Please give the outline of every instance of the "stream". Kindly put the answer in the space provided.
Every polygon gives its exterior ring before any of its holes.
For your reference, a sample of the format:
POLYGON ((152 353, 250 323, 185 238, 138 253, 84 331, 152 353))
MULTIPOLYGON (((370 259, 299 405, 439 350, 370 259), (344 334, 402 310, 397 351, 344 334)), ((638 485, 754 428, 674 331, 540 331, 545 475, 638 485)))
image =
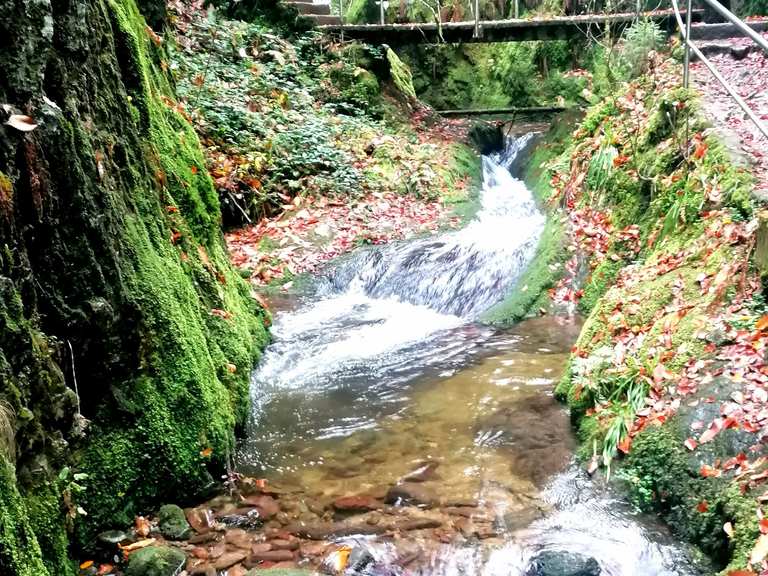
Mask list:
POLYGON ((465 228, 438 236, 360 250, 327 268, 306 293, 283 302, 275 316, 272 341, 252 379, 253 412, 247 437, 238 450, 238 470, 264 478, 295 500, 293 520, 336 540, 363 546, 370 557, 366 570, 387 565, 386 573, 495 576, 602 575, 608 576, 699 575, 688 549, 675 541, 657 520, 636 513, 618 491, 587 475, 574 459, 575 444, 567 411, 552 396, 580 327, 578 318, 543 317, 526 320, 505 331, 479 324, 480 314, 509 293, 533 257, 546 220, 525 185, 506 170, 532 140, 531 134, 510 139, 504 151, 483 159, 484 179, 479 212, 465 228), (420 521, 431 529, 404 531, 394 539, 375 527, 404 518, 420 521), (336 517, 328 518, 328 502, 336 502, 336 517), (340 523, 355 521, 349 531, 339 530, 340 523))

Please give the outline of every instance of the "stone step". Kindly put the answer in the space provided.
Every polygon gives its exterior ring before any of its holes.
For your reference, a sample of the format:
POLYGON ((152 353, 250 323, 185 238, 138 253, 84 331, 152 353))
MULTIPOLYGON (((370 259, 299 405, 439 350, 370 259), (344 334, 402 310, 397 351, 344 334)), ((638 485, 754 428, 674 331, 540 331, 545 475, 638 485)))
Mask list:
MULTIPOLYGON (((720 23, 712 24, 708 23, 698 24, 692 25, 691 34, 692 41, 703 40, 720 40, 732 38, 744 37, 744 34, 737 29, 732 23, 720 23)), ((758 32, 764 32, 768 31, 768 21, 751 21, 746 23, 754 30, 758 32)))
POLYGON ((310 2, 298 1, 286 1, 285 5, 296 8, 301 15, 331 15, 330 4, 319 4, 310 2))
POLYGON ((341 17, 334 15, 322 15, 311 14, 305 16, 314 21, 318 25, 341 25, 341 17))

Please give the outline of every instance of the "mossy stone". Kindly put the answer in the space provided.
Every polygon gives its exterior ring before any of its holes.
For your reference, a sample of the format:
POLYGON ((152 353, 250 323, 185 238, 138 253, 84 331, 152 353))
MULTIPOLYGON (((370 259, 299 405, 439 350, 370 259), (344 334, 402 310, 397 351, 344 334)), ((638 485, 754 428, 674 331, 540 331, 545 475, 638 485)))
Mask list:
POLYGON ((173 576, 177 574, 186 561, 186 555, 181 551, 177 549, 164 546, 150 546, 132 553, 129 558, 128 566, 126 572, 126 576, 173 576))
POLYGON ((177 540, 181 540, 187 538, 191 531, 190 525, 187 521, 183 510, 178 505, 169 504, 161 507, 158 513, 158 522, 161 533, 168 539, 177 540))

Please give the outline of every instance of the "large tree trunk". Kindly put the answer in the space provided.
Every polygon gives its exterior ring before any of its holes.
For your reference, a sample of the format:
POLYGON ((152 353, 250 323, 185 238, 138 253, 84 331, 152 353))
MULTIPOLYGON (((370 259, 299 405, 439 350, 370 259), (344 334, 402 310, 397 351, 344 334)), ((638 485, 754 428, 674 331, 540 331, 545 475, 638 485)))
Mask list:
POLYGON ((234 428, 246 414, 248 372, 265 338, 264 314, 249 297, 248 287, 230 267, 219 229, 219 206, 196 138, 165 74, 164 3, 154 0, 139 2, 155 29, 146 23, 133 0, 0 0, 0 123, 0 160, 0 400, 12 407, 17 452, 0 456, 0 574, 7 575, 62 576, 74 573, 66 557, 65 514, 79 504, 89 515, 74 522, 82 543, 99 528, 128 522, 143 507, 206 487, 211 481, 209 466, 218 471, 232 449, 234 428), (88 474, 83 496, 65 506, 61 497, 73 475, 52 481, 64 464, 88 474), (206 447, 214 450, 210 461, 199 456, 206 447))

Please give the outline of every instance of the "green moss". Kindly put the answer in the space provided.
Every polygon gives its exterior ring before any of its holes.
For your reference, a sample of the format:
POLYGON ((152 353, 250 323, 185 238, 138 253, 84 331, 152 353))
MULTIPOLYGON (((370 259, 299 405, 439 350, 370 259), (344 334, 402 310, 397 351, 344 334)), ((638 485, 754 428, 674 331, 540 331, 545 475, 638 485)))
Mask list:
POLYGON ((39 543, 31 524, 27 507, 17 487, 13 466, 0 456, 0 573, 18 576, 53 576, 58 573, 50 572, 42 559, 42 555, 39 543))
POLYGON ((43 554, 43 562, 51 576, 73 576, 76 572, 75 562, 69 558, 69 544, 62 493, 55 481, 49 481, 36 485, 24 494, 29 514, 30 524, 43 554))
POLYGON ((608 290, 613 284, 624 265, 622 260, 613 260, 608 258, 604 260, 593 270, 583 288, 583 295, 579 302, 578 307, 582 313, 587 313, 592 310, 598 301, 608 290))
POLYGON ((696 543, 723 568, 727 565, 729 570, 744 568, 759 531, 756 512, 757 505, 753 498, 743 494, 737 485, 728 479, 701 477, 698 473, 698 464, 683 446, 684 435, 679 432, 675 420, 667 425, 648 428, 636 437, 621 474, 626 480, 636 503, 643 509, 661 511, 678 535, 696 543), (729 540, 721 526, 730 521, 734 529, 733 538, 729 540), (706 511, 700 511, 699 503, 707 501, 706 511))
POLYGON ((390 74, 394 84, 403 94, 412 99, 416 99, 416 97, 411 70, 397 55, 391 48, 387 48, 386 54, 390 67, 390 74))
POLYGON ((126 572, 126 576, 173 576, 178 573, 183 566, 186 560, 186 555, 180 550, 164 546, 150 546, 133 552, 130 556, 126 572))

